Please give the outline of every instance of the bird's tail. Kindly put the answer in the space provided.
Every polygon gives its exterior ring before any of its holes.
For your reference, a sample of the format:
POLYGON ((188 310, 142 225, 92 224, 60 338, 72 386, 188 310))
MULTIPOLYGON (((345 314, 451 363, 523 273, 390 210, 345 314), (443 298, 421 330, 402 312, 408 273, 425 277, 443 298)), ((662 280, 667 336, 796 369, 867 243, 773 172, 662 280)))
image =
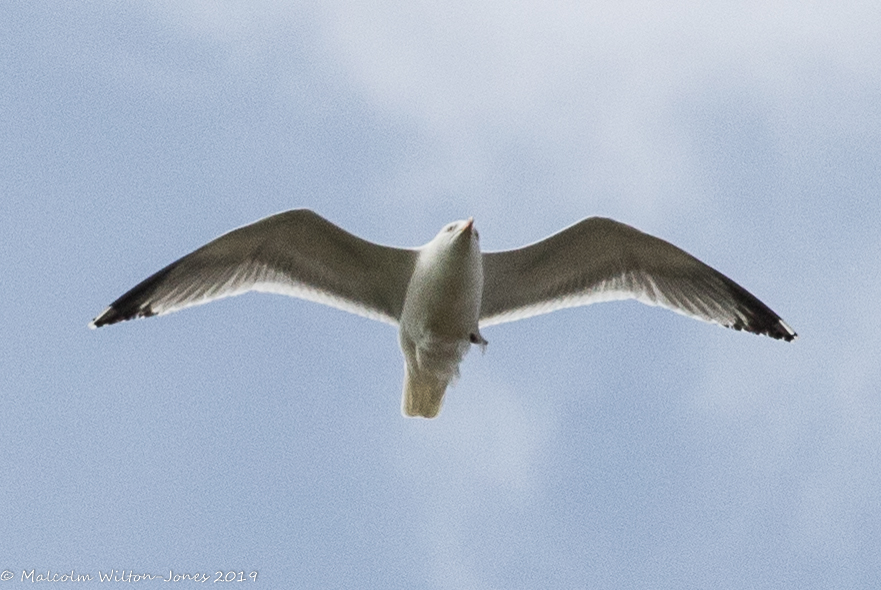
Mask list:
POLYGON ((438 378, 438 376, 428 371, 414 371, 408 366, 406 370, 402 403, 402 413, 406 416, 432 418, 436 417, 440 410, 449 379, 438 378))

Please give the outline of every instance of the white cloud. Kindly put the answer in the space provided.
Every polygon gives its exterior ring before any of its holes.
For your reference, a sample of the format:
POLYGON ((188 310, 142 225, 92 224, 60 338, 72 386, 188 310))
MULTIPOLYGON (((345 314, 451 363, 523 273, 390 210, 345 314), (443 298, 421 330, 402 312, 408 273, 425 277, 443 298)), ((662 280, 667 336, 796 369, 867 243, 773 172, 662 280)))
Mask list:
MULTIPOLYGON (((692 161, 692 146, 680 119, 682 99, 704 100, 707 85, 753 97, 756 106, 776 116, 813 107, 817 100, 804 86, 816 69, 830 69, 861 74, 880 71, 879 12, 869 3, 834 4, 766 3, 715 4, 631 2, 621 4, 561 2, 395 3, 378 1, 323 3, 327 51, 338 56, 355 84, 363 89, 378 108, 413 119, 435 145, 412 170, 431 169, 435 177, 446 178, 451 192, 467 194, 503 163, 513 144, 527 147, 516 167, 528 166, 528 176, 550 180, 546 190, 536 189, 532 198, 550 196, 578 210, 587 197, 595 204, 618 201, 635 220, 671 214, 711 191, 698 182, 700 162, 692 161)), ((513 173, 498 186, 483 187, 482 198, 489 198, 496 209, 506 201, 513 173)))
POLYGON ((881 77, 881 15, 873 3, 697 3, 461 2, 284 2, 155 2, 154 9, 172 29, 204 45, 233 71, 263 69, 293 92, 303 91, 305 70, 360 95, 380 114, 411 132, 390 173, 378 179, 370 192, 392 206, 405 206, 417 198, 428 216, 467 200, 470 214, 520 219, 528 213, 558 226, 560 218, 573 221, 588 213, 623 215, 638 225, 665 224, 687 208, 704 207, 714 193, 694 144, 691 108, 742 100, 768 128, 767 137, 783 143, 810 112, 837 113, 833 129, 864 124, 859 108, 849 113, 842 108, 850 91, 815 83, 824 72, 836 72, 844 86, 855 80, 876 85, 881 77), (553 198, 558 204, 553 213, 536 206, 537 199, 553 198), (290 59, 276 59, 287 50, 290 59))

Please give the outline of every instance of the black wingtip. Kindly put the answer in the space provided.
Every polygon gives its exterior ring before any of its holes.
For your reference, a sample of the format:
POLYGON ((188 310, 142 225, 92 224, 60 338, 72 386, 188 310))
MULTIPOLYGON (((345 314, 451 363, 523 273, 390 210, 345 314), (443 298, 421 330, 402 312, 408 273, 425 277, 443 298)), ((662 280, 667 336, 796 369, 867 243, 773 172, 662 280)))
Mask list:
POLYGON ((120 322, 125 320, 126 318, 122 317, 118 310, 112 306, 110 306, 90 322, 89 326, 92 330, 107 325, 109 325, 120 322))
POLYGON ((744 331, 759 335, 764 335, 779 340, 790 342, 798 338, 797 333, 780 318, 769 310, 767 311, 772 317, 758 317, 754 316, 745 321, 740 321, 730 326, 732 328, 739 331, 744 331))
POLYGON ((766 305, 742 287, 725 277, 730 294, 736 299, 736 313, 737 319, 727 327, 790 342, 797 338, 796 332, 777 314, 766 305))
POLYGON ((111 323, 114 321, 109 320, 107 316, 112 314, 115 310, 110 306, 99 315, 92 320, 87 326, 91 329, 95 329, 111 323))
POLYGON ((783 340, 789 342, 796 340, 798 336, 796 332, 784 322, 782 320, 778 320, 777 327, 777 331, 772 337, 783 340))
POLYGON ((93 329, 133 319, 157 315, 153 309, 150 300, 155 289, 169 274, 176 263, 174 263, 152 275, 131 289, 112 303, 100 314, 90 322, 89 327, 93 329))
POLYGON ((790 342, 796 339, 798 335, 787 325, 782 320, 778 320, 771 328, 762 332, 764 334, 775 339, 782 340, 788 342, 790 342))
POLYGON ((106 325, 110 325, 129 320, 144 317, 150 317, 156 315, 149 306, 138 309, 133 309, 127 313, 122 313, 115 305, 111 305, 98 316, 90 322, 89 326, 92 330, 106 325))

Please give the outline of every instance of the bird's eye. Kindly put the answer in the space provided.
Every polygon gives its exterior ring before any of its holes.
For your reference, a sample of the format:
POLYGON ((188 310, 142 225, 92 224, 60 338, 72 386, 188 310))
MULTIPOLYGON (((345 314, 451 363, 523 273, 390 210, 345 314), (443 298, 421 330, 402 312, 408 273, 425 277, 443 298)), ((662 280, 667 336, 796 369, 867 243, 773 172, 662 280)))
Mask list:
POLYGON ((473 234, 475 238, 475 239, 479 241, 480 237, 479 236, 479 232, 475 229, 473 230, 473 234))
POLYGON ((447 226, 446 225, 445 230, 447 232, 452 232, 455 228, 455 224, 451 224, 447 226))

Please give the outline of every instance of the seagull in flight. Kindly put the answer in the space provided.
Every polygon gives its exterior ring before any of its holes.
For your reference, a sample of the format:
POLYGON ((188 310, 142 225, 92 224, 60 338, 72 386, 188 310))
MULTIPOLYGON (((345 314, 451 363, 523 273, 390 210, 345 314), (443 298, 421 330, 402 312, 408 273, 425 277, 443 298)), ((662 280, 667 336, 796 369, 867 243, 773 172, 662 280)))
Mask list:
POLYGON ((92 329, 136 318, 163 314, 251 291, 278 293, 325 304, 397 326, 405 364, 402 407, 404 416, 432 418, 439 413, 446 388, 459 375, 459 365, 472 344, 487 347, 481 328, 572 307, 613 300, 634 299, 712 323, 788 341, 796 339, 796 332, 767 306, 735 282, 674 245, 609 218, 590 217, 536 243, 508 251, 482 253, 473 218, 447 224, 427 245, 412 249, 384 246, 361 239, 305 208, 273 215, 228 232, 163 268, 118 298, 89 324, 92 329))

